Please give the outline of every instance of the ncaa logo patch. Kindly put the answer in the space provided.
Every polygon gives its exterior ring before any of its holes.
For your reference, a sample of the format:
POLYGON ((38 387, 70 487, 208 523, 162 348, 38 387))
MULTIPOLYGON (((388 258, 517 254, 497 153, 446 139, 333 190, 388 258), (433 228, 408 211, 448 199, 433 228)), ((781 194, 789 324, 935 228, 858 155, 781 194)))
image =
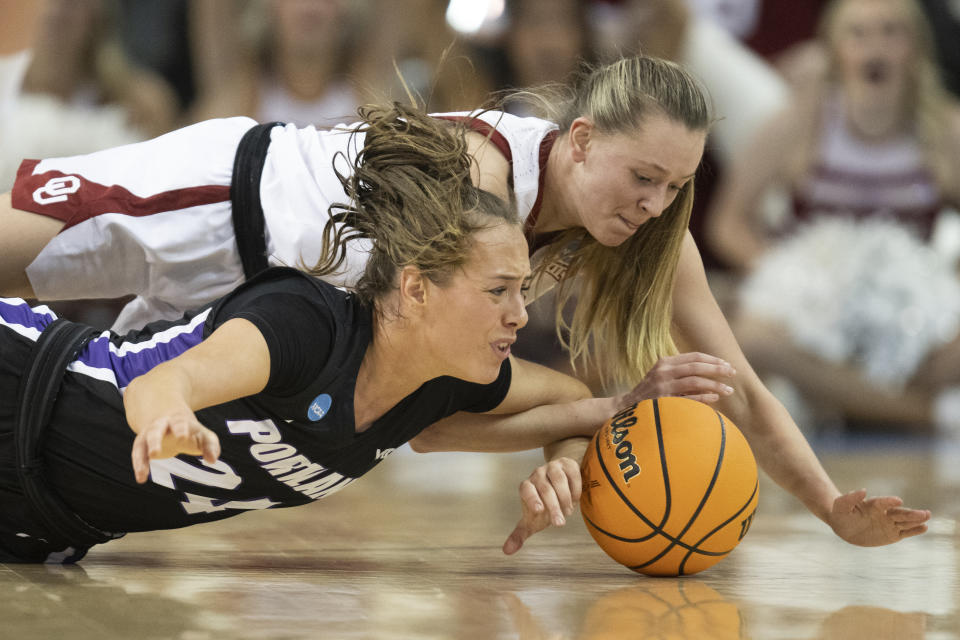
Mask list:
POLYGON ((312 421, 317 421, 323 418, 328 412, 332 403, 332 399, 330 395, 326 394, 321 394, 312 401, 307 412, 307 417, 312 421))

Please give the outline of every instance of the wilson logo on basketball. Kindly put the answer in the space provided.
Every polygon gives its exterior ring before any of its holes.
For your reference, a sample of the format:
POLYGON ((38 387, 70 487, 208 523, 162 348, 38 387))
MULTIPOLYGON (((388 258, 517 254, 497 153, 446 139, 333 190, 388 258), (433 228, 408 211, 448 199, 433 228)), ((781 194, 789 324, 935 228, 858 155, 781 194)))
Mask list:
POLYGON ((623 410, 613 417, 611 424, 611 442, 615 447, 615 456, 620 461, 619 468, 622 473, 623 481, 627 482, 632 478, 640 473, 640 467, 633 452, 631 442, 627 439, 629 427, 633 426, 637 420, 633 414, 636 404, 623 410))
POLYGON ((33 192, 33 198, 36 203, 43 205, 66 201, 68 195, 78 192, 81 185, 80 179, 75 176, 54 177, 47 181, 44 185, 33 192))

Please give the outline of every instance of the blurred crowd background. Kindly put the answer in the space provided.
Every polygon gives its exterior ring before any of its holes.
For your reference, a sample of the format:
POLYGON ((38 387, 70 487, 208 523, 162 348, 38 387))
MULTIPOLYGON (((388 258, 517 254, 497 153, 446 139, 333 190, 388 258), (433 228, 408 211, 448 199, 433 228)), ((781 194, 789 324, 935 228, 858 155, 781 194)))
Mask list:
MULTIPOLYGON (((509 90, 569 81, 586 65, 640 52, 668 58, 686 65, 705 83, 718 116, 697 181, 692 232, 700 247, 716 295, 750 361, 807 431, 858 430, 960 433, 960 289, 956 270, 960 244, 960 109, 960 0, 162 0, 0 0, 0 192, 9 191, 21 159, 73 155, 152 137, 202 119, 238 115, 318 126, 352 121, 356 107, 367 101, 406 100, 410 91, 433 111, 465 110, 497 104, 517 114, 530 114, 530 102, 509 99, 509 90)), ((535 304, 517 354, 564 369, 568 366, 553 330, 551 301, 535 304)), ((82 304, 69 312, 108 326, 112 306, 82 304)))

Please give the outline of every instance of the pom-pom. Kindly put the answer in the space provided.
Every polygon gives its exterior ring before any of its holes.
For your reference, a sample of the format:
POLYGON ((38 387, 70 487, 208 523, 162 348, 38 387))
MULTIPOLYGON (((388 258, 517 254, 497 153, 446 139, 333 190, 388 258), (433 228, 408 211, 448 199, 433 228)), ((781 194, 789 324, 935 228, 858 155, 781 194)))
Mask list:
POLYGON ((960 326, 960 285, 950 263, 903 227, 887 220, 855 221, 825 218, 799 229, 796 234, 766 254, 744 284, 741 294, 743 312, 773 319, 787 327, 797 344, 831 362, 855 365, 874 383, 896 388, 908 382, 928 353, 955 338, 960 326))

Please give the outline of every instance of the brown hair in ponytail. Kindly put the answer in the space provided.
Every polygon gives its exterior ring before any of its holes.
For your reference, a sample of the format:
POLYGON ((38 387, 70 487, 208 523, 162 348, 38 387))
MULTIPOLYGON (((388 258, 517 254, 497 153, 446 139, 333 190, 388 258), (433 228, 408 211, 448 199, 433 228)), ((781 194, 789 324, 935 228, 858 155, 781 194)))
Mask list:
POLYGON ((434 282, 442 285, 456 269, 467 261, 475 232, 503 223, 520 224, 516 214, 500 198, 472 186, 470 176, 472 157, 468 154, 464 126, 433 118, 418 109, 395 103, 390 106, 364 106, 359 111, 361 126, 352 135, 363 135, 362 146, 351 164, 352 172, 337 174, 351 203, 333 205, 323 233, 321 256, 317 264, 307 271, 318 277, 334 272, 345 259, 347 243, 362 238, 370 239, 372 246, 364 273, 355 287, 356 294, 369 303, 395 288, 397 274, 404 266, 415 266, 434 282))

